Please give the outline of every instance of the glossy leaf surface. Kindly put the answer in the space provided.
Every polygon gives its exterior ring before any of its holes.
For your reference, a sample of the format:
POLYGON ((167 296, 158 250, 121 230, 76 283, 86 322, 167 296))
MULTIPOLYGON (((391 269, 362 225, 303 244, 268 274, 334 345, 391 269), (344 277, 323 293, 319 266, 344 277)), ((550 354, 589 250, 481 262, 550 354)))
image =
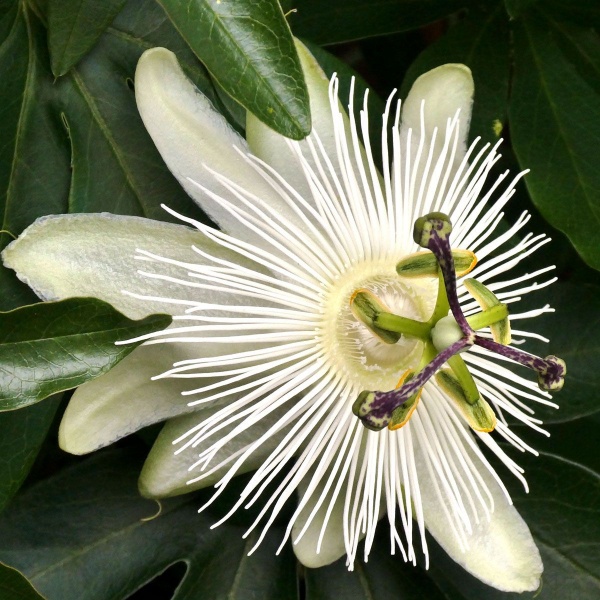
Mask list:
POLYGON ((600 245, 597 240, 600 227, 600 171, 595 160, 600 137, 600 37, 595 31, 564 24, 540 11, 531 11, 515 25, 515 71, 510 108, 511 134, 515 151, 521 165, 532 170, 526 181, 533 202, 552 225, 567 235, 583 259, 592 267, 600 270, 600 245))
POLYGON ((295 139, 303 139, 310 131, 310 111, 308 103, 308 95, 297 54, 289 28, 277 0, 238 0, 234 2, 216 2, 208 0, 158 0, 176 27, 224 90, 273 129, 286 136, 295 139))
POLYGON ((132 321, 103 301, 86 298, 73 298, 61 301, 40 303, 0 314, 0 410, 9 410, 22 407, 41 400, 52 394, 73 388, 105 372, 134 350, 140 342, 116 346, 115 342, 163 329, 171 323, 171 317, 167 315, 152 315, 140 321, 132 321))

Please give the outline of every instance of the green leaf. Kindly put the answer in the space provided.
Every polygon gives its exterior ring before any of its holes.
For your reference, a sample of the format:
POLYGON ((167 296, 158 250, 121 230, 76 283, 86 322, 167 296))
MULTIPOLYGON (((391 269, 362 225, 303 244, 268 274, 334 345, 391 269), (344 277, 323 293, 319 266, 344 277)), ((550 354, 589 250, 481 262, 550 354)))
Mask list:
POLYGON ((171 220, 160 205, 167 200, 170 207, 187 215, 202 215, 169 172, 144 127, 136 107, 133 89, 133 78, 139 55, 148 48, 159 45, 169 45, 176 52, 195 84, 210 98, 215 98, 214 89, 203 69, 175 31, 161 9, 152 2, 129 2, 93 50, 69 74, 57 82, 61 103, 55 107, 70 137, 72 170, 69 194, 69 212, 97 212, 106 211, 119 214, 138 215, 163 220, 171 220))
POLYGON ((550 433, 550 437, 531 435, 525 426, 519 428, 518 433, 525 436, 538 451, 558 455, 565 459, 574 461, 595 471, 600 473, 600 454, 597 450, 597 437, 598 427, 600 416, 596 413, 593 415, 562 423, 544 425, 550 433))
POLYGON ((329 0, 304 0, 294 2, 297 11, 290 14, 290 24, 295 35, 306 38, 318 44, 332 44, 388 34, 418 28, 452 14, 467 4, 467 0, 329 0))
MULTIPOLYGON (((532 320, 530 330, 549 338, 550 342, 546 343, 530 339, 522 349, 540 356, 555 355, 566 361, 567 373, 563 389, 554 395, 553 400, 560 406, 559 410, 535 406, 536 414, 546 422, 557 423, 576 419, 600 410, 597 391, 600 386, 600 346, 598 342, 600 338, 600 285, 560 283, 554 284, 545 290, 544 299, 555 309, 554 313, 545 314, 532 320)), ((540 305, 540 300, 534 297, 524 308, 540 305)), ((524 374, 523 368, 515 367, 516 372, 524 374)))
POLYGON ((517 22, 515 29, 515 73, 510 105, 511 136, 515 152, 522 167, 532 169, 525 181, 533 202, 552 225, 567 235, 583 259, 592 267, 600 270, 600 246, 597 241, 600 228, 600 171, 597 164, 597 149, 600 142, 600 38, 594 31, 563 25, 539 11, 532 11, 517 22))
MULTIPOLYGON (((390 555, 389 536, 379 536, 369 557, 369 561, 365 564, 360 560, 356 562, 354 571, 348 572, 344 557, 333 564, 319 569, 306 569, 306 600, 338 600, 342 598, 352 600, 443 600, 445 597, 422 570, 404 562, 399 552, 395 555, 390 555)), ((387 527, 387 521, 381 523, 387 527)))
POLYGON ((50 0, 48 7, 48 41, 53 75, 57 77, 64 75, 91 49, 124 5, 127 0, 104 0, 100 2, 93 0, 50 0))
POLYGON ((171 317, 167 315, 153 315, 138 321, 132 321, 103 301, 89 298, 71 298, 64 301, 41 303, 0 314, 0 410, 10 410, 22 407, 41 400, 54 393, 73 388, 107 371, 130 353, 141 342, 116 346, 115 342, 131 338, 165 328, 171 323, 171 317))
POLYGON ((581 600, 599 598, 600 591, 600 475, 577 464, 552 455, 542 455, 540 459, 529 457, 520 462, 525 468, 532 493, 528 495, 522 492, 515 495, 516 506, 528 524, 540 549, 545 566, 541 598, 577 598, 581 600))
MULTIPOLYGON (((3 78, 3 83, 0 93, 0 134, 3 141, 0 147, 0 216, 1 220, 0 249, 13 239, 6 231, 16 236, 40 214, 66 211, 70 175, 68 144, 59 122, 47 109, 48 103, 56 98, 56 89, 52 87, 52 77, 44 61, 45 35, 38 23, 20 4, 10 14, 12 22, 9 33, 0 46, 0 72, 3 78)), ((24 292, 22 285, 12 283, 15 278, 3 271, 1 279, 3 292, 0 307, 5 309, 14 307, 31 297, 30 293, 24 292)))
POLYGON ((510 52, 509 25, 502 3, 489 3, 476 10, 472 10, 467 17, 453 27, 435 43, 426 48, 411 66, 406 75, 401 90, 401 96, 405 97, 417 77, 431 69, 447 63, 463 63, 471 69, 474 78, 475 92, 469 139, 473 139, 480 135, 484 142, 495 143, 499 138, 506 119, 510 69, 509 58, 510 52))
POLYGON ((441 587, 449 586, 467 600, 527 600, 535 598, 539 600, 573 599, 582 600, 596 600, 600 594, 600 475, 576 463, 551 455, 543 454, 538 458, 527 455, 519 456, 517 462, 525 468, 531 491, 528 495, 521 490, 512 493, 516 508, 526 521, 540 550, 544 566, 541 591, 535 593, 519 594, 503 593, 486 586, 461 569, 438 550, 432 558, 432 575, 441 587))
POLYGON ((20 411, 9 411, 0 413, 0 512, 17 492, 30 470, 51 425, 61 400, 61 396, 58 396, 20 411))
POLYGON ((521 13, 540 0, 504 0, 505 7, 508 14, 513 19, 518 17, 521 13))
MULTIPOLYGON (((158 5, 151 0, 131 0, 89 54, 67 75, 54 82, 46 46, 46 31, 21 1, 7 17, 10 26, 7 37, 0 43, 0 70, 4 81, 0 94, 0 132, 3 141, 0 150, 0 250, 41 215, 71 212, 109 212, 169 220, 174 220, 159 207, 166 200, 171 208, 201 220, 205 218, 168 170, 145 129, 137 112, 132 82, 138 58, 144 50, 157 45, 167 45, 177 52, 188 74, 209 98, 215 99, 214 89, 205 72, 158 5)), ((0 266, 0 309, 7 310, 36 301, 34 295, 9 272, 0 266)))
POLYGON ((0 597, 9 600, 44 600, 42 596, 38 593, 23 575, 13 568, 0 564, 0 597))
POLYGON ((220 507, 216 514, 198 513, 197 509, 209 496, 187 496, 164 503, 158 515, 155 503, 139 497, 136 484, 140 463, 132 452, 113 451, 98 454, 36 485, 16 500, 0 520, 1 559, 21 570, 42 593, 53 599, 68 600, 117 600, 125 598, 170 565, 180 561, 186 561, 187 572, 173 600, 219 599, 236 600, 296 600, 296 563, 289 544, 280 556, 275 555, 283 532, 276 528, 268 534, 254 555, 246 556, 259 534, 253 533, 245 540, 241 538, 247 527, 226 523, 211 531, 210 525, 225 512, 220 507))
POLYGON ((303 139, 311 130, 308 95, 301 68, 289 28, 277 0, 238 0, 234 2, 216 2, 209 0, 158 0, 193 50, 226 92, 270 127, 285 136, 294 139, 303 139))
POLYGON ((583 2, 580 0, 545 0, 542 2, 535 0, 538 4, 538 8, 542 9, 548 14, 553 13, 558 20, 575 24, 587 28, 593 27, 597 30, 600 26, 600 4, 596 2, 583 2))

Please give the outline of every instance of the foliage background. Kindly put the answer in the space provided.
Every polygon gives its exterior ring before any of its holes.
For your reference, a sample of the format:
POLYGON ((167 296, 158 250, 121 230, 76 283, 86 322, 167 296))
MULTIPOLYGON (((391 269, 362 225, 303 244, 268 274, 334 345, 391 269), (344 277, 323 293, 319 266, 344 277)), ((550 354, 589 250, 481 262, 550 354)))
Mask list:
MULTIPOLYGON (((504 157, 497 170, 532 169, 509 208, 511 219, 525 209, 533 212, 532 230, 549 232, 554 240, 534 262, 557 265, 558 282, 532 303, 549 302, 558 312, 536 320, 536 330, 552 338, 550 347, 536 350, 564 357, 570 369, 558 412, 544 412, 551 438, 523 432, 525 439, 542 452, 541 457, 515 456, 525 468, 532 493, 526 495, 513 485, 515 504, 528 523, 545 559, 545 574, 539 598, 592 600, 600 597, 600 461, 598 446, 600 363, 600 154, 600 4, 567 0, 282 0, 282 6, 275 0, 0 0, 0 249, 42 214, 109 211, 168 221, 160 202, 195 218, 206 219, 173 179, 146 133, 135 108, 133 80, 136 61, 145 49, 163 45, 176 52, 189 76, 238 130, 244 131, 244 106, 289 137, 302 138, 310 129, 307 99, 290 32, 306 41, 328 73, 337 72, 345 83, 354 72, 359 92, 369 85, 373 136, 377 136, 382 102, 395 87, 403 97, 418 74, 445 62, 464 62, 473 70, 476 92, 471 135, 493 143, 502 135, 504 157)), ((369 562, 348 573, 342 562, 314 571, 298 566, 289 546, 280 558, 273 557, 281 532, 274 528, 255 556, 245 556, 253 541, 240 538, 252 515, 244 514, 215 530, 208 529, 220 509, 197 515, 203 492, 165 502, 160 517, 151 520, 157 506, 138 497, 136 479, 145 452, 158 431, 152 427, 86 459, 67 456, 56 447, 56 428, 71 387, 113 365, 118 358, 98 359, 130 325, 93 300, 80 306, 38 304, 33 293, 2 266, 0 304, 0 320, 0 407, 0 437, 0 584, 2 599, 99 600, 138 599, 296 599, 506 599, 513 595, 493 591, 466 574, 435 547, 430 571, 404 565, 398 557, 390 557, 386 535, 381 535, 369 562), (66 332, 72 336, 74 347, 97 371, 73 374, 74 365, 62 358, 60 377, 49 369, 50 358, 57 360, 55 341, 66 332), (46 387, 26 390, 24 368, 33 367, 46 387), (93 325, 101 313, 104 327, 93 325)))

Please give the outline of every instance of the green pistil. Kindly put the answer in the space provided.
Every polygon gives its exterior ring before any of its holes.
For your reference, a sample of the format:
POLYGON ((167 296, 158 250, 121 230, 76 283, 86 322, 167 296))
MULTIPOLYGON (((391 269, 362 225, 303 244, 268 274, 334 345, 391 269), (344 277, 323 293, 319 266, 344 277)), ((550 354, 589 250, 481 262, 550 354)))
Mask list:
POLYGON ((479 330, 502 321, 508 317, 509 313, 508 308, 502 303, 491 308, 470 316, 466 317, 468 323, 473 330, 479 330))
POLYGON ((380 329, 420 339, 426 341, 430 338, 431 326, 430 322, 422 322, 400 316, 387 312, 380 312, 374 319, 374 324, 380 329))

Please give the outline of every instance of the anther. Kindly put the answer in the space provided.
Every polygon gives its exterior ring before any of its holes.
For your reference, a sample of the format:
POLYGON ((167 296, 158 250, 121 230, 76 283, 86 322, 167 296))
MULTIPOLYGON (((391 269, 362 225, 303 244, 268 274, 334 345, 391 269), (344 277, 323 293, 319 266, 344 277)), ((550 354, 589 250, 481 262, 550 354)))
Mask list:
POLYGON ((366 289, 360 289, 355 291, 350 300, 350 306, 352 314, 376 336, 382 341, 388 344, 396 344, 399 340, 402 334, 383 329, 374 323, 378 315, 383 312, 389 312, 389 310, 376 296, 366 289))

